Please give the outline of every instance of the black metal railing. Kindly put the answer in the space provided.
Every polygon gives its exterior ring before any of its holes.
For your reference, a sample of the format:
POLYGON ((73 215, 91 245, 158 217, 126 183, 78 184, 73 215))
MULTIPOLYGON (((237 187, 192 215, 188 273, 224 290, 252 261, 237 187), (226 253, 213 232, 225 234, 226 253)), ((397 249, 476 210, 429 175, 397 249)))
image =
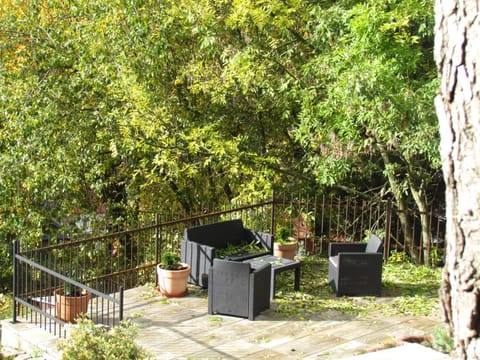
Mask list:
POLYGON ((123 288, 114 285, 110 282, 108 287, 105 282, 96 282, 90 286, 61 274, 35 262, 21 255, 18 242, 15 242, 14 246, 13 315, 13 322, 17 322, 19 318, 36 324, 53 334, 60 337, 65 337, 67 332, 67 325, 82 316, 89 318, 95 323, 110 326, 118 325, 123 319, 123 288), (70 299, 75 298, 80 299, 77 303, 70 299), (69 297, 70 293, 74 297, 69 297))
POLYGON ((325 254, 331 241, 350 242, 365 241, 370 233, 374 233, 384 240, 384 260, 387 261, 392 251, 405 252, 411 255, 415 253, 418 259, 429 259, 429 265, 438 265, 442 263, 445 243, 445 218, 443 212, 433 208, 426 214, 428 221, 431 236, 429 240, 423 238, 420 221, 420 213, 411 210, 406 214, 411 232, 411 238, 407 242, 399 217, 400 211, 395 208, 391 200, 379 200, 375 201, 343 196, 329 196, 323 194, 314 196, 279 196, 275 201, 275 226, 290 226, 303 246, 305 251, 318 255, 325 254))

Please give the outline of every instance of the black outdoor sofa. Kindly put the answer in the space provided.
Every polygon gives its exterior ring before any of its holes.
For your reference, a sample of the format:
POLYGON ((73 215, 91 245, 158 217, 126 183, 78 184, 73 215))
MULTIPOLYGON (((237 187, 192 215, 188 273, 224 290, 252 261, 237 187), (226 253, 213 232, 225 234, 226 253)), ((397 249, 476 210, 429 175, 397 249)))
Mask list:
POLYGON ((184 232, 184 237, 181 243, 181 261, 190 264, 191 268, 189 279, 189 283, 206 288, 208 287, 208 274, 218 249, 224 249, 230 244, 235 246, 247 243, 256 243, 267 251, 250 254, 237 254, 229 257, 228 260, 241 261, 260 256, 266 253, 272 253, 273 243, 273 235, 266 233, 245 228, 241 219, 236 219, 188 228, 184 232))
POLYGON ((382 267, 383 261, 383 243, 380 238, 372 234, 369 238, 368 243, 341 243, 335 242, 329 244, 329 257, 328 280, 338 296, 346 295, 359 296, 373 295, 380 296, 381 290, 382 267))

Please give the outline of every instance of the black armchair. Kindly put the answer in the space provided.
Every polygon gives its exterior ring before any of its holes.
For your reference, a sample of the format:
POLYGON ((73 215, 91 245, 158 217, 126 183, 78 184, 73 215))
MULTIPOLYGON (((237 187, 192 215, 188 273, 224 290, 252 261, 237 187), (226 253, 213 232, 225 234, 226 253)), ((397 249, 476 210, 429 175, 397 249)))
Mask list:
POLYGON ((253 320, 262 311, 270 308, 270 298, 271 264, 267 263, 257 268, 252 268, 250 263, 245 263, 219 259, 214 259, 213 265, 209 270, 208 305, 208 314, 221 314, 248 318, 249 320, 253 320))
MULTIPOLYGON (((208 287, 208 274, 216 254, 216 250, 225 248, 229 245, 237 245, 249 243, 257 243, 271 254, 273 243, 273 238, 271 234, 249 229, 244 227, 242 220, 237 219, 198 226, 185 229, 184 233, 184 237, 181 243, 181 258, 182 262, 190 264, 191 270, 188 283, 204 287, 208 287)), ((265 255, 265 252, 260 252, 243 256, 231 257, 231 260, 241 261, 255 257, 265 255)))
POLYGON ((329 258, 328 281, 336 292, 336 296, 349 295, 359 296, 370 295, 379 296, 381 291, 381 284, 383 257, 383 245, 382 240, 375 235, 371 235, 369 239, 368 243, 330 243, 329 250, 329 258))

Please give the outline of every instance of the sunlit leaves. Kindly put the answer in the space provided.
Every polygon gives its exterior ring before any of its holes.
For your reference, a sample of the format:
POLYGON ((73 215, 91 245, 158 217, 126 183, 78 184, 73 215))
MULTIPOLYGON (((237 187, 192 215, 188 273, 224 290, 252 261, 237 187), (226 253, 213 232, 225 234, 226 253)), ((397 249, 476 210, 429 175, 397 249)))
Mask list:
MULTIPOLYGON (((434 86, 429 85, 432 73, 428 42, 430 19, 425 8, 414 1, 389 2, 323 1, 317 3, 302 0, 286 1, 166 0, 100 1, 79 0, 71 1, 4 2, 0 35, 2 56, 1 111, 8 120, 0 126, 1 167, 9 176, 2 178, 5 218, 20 219, 20 213, 31 212, 30 220, 37 225, 42 223, 42 217, 69 215, 75 211, 95 209, 97 203, 107 203, 113 207, 162 208, 192 210, 203 202, 218 202, 270 193, 277 184, 290 186, 296 190, 342 182, 354 173, 367 180, 378 161, 376 145, 384 145, 398 157, 435 163, 435 128, 429 103, 434 86), (58 204, 51 214, 44 214, 43 201, 58 204)), ((10 229, 15 232, 23 227, 9 219, 10 229)))
MULTIPOLYGON (((330 17, 323 17, 317 13, 317 21, 311 19, 309 23, 310 34, 309 41, 317 46, 317 54, 304 68, 304 76, 317 85, 304 96, 301 116, 302 122, 296 133, 297 138, 306 147, 315 150, 309 156, 311 168, 317 175, 318 182, 329 184, 351 180, 348 175, 353 173, 356 177, 373 176, 366 169, 374 169, 361 159, 365 158, 370 164, 377 162, 380 148, 385 149, 402 169, 421 167, 425 170, 417 176, 428 182, 431 175, 438 170, 438 133, 433 106, 433 97, 435 93, 435 68, 432 61, 431 34, 424 29, 432 26, 433 16, 429 4, 406 0, 397 2, 385 1, 360 2, 352 6, 344 2, 325 10, 330 17), (344 166, 332 167, 325 155, 335 159, 339 152, 332 149, 330 137, 333 132, 339 145, 350 150, 348 156, 344 157, 344 166), (318 135, 318 130, 325 134, 318 135)), ((418 186, 412 176, 409 186, 418 186)))

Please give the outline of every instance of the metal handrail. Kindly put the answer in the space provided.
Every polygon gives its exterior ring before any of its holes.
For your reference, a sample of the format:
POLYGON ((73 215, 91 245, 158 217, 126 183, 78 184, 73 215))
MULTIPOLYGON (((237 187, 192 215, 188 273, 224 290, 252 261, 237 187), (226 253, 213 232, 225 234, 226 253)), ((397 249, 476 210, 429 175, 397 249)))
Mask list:
MULTIPOLYGON (((13 313, 13 323, 18 322, 19 312, 20 308, 25 315, 23 317, 43 327, 56 335, 65 336, 65 328, 68 323, 58 317, 51 311, 42 308, 42 305, 48 304, 51 305, 52 292, 56 289, 61 288, 61 284, 67 283, 84 291, 91 294, 91 296, 96 298, 97 310, 96 316, 90 316, 98 323, 111 326, 119 324, 123 319, 124 289, 120 287, 118 297, 107 294, 92 287, 70 278, 34 261, 23 256, 19 252, 19 244, 15 241, 14 246, 13 313), (20 278, 20 274, 26 273, 34 274, 36 272, 42 275, 38 278, 49 276, 49 285, 44 287, 40 284, 40 289, 36 286, 29 287, 28 274, 26 280, 20 278), (50 301, 42 301, 42 295, 46 294, 50 301), (98 309, 102 315, 100 318, 98 315, 98 309), (50 286, 52 281, 56 286, 50 286), (34 297, 40 293, 40 297, 34 297), (113 310, 112 314, 109 313, 113 310)), ((92 299, 89 305, 93 306, 92 299)), ((93 310, 89 312, 92 314, 93 310)))

